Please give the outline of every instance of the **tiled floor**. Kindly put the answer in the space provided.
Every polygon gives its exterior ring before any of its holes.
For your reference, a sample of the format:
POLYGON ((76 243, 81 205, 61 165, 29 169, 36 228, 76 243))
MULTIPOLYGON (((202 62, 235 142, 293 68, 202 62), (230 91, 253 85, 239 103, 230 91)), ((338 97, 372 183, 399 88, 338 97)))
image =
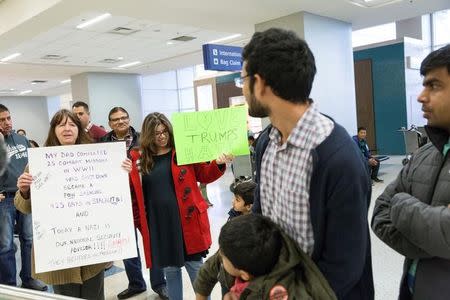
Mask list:
MULTIPOLYGON (((397 294, 398 286, 402 270, 402 257, 388 247, 372 234, 372 251, 376 298, 380 300, 388 300, 397 298, 397 294)), ((210 199, 214 204, 209 210, 213 243, 210 253, 214 253, 217 249, 217 240, 220 229, 227 219, 227 213, 231 205, 232 196, 229 190, 229 184, 234 180, 229 170, 225 175, 213 184, 208 185, 208 195, 210 199)), ((373 186, 372 200, 369 213, 369 218, 371 217, 375 200, 384 189, 388 183, 394 180, 401 168, 401 156, 394 157, 382 163, 379 176, 384 179, 384 183, 378 183, 373 186)), ((105 292, 107 300, 117 299, 116 295, 127 287, 128 282, 124 270, 109 276, 105 278, 105 292)), ((189 300, 196 299, 186 272, 184 270, 183 275, 184 299, 189 300)), ((134 299, 160 299, 150 288, 146 292, 131 298, 134 299)), ((221 299, 220 289, 217 285, 210 299, 221 299)), ((144 277, 149 287, 149 273, 144 270, 144 277)), ((119 261, 114 263, 117 268, 123 268, 123 262, 119 261)))

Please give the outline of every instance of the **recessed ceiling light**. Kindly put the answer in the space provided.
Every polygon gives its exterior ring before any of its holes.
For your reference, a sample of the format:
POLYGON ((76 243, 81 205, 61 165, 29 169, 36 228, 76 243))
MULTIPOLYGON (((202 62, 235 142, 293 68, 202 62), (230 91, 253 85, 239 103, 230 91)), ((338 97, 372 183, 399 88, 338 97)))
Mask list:
POLYGON ((125 58, 123 57, 117 57, 117 60, 123 60, 125 58))
POLYGON ((13 91, 16 89, 11 88, 8 90, 13 91))
POLYGON ((71 82, 71 79, 67 79, 59 82, 61 83, 62 84, 63 84, 71 82))
POLYGON ((375 8, 391 4, 402 1, 404 0, 348 0, 350 3, 361 7, 368 8, 375 8))
POLYGON ((36 85, 38 83, 34 82, 31 82, 32 85, 36 85))
POLYGON ((112 16, 111 15, 110 13, 106 13, 101 15, 100 15, 94 18, 84 22, 76 26, 77 29, 82 29, 92 25, 101 21, 112 16))
POLYGON ((169 41, 165 44, 169 45, 173 45, 175 43, 173 41, 169 41))
POLYGON ((12 54, 1 59, 0 58, 0 62, 5 62, 13 59, 21 55, 21 53, 15 53, 13 54, 12 54))
POLYGON ((207 43, 216 43, 230 40, 242 36, 242 34, 235 34, 233 35, 232 35, 225 37, 210 41, 207 43))
POLYGON ((32 90, 26 90, 19 93, 21 95, 27 94, 32 92, 32 90))
POLYGON ((141 61, 137 61, 129 63, 128 63, 121 65, 118 66, 118 68, 125 68, 133 66, 140 64, 141 64, 141 61))

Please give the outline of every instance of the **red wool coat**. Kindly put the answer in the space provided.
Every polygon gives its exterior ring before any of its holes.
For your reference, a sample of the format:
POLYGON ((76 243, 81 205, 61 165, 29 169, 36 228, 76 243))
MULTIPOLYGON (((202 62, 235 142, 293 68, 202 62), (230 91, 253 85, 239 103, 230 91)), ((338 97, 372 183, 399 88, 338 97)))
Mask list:
MULTIPOLYGON (((195 254, 209 249, 211 245, 211 241, 210 226, 207 211, 208 205, 203 198, 196 182, 207 183, 211 183, 223 175, 226 165, 218 166, 214 160, 210 163, 201 163, 179 166, 176 163, 176 158, 175 151, 172 151, 172 163, 171 167, 176 196, 178 204, 183 236, 187 254, 195 254)), ((145 205, 140 175, 136 163, 140 156, 139 151, 133 150, 130 152, 132 163, 132 170, 130 174, 132 184, 136 194, 139 216, 139 221, 143 242, 147 268, 151 268, 152 264, 151 259, 151 251, 150 234, 147 221, 145 205)))

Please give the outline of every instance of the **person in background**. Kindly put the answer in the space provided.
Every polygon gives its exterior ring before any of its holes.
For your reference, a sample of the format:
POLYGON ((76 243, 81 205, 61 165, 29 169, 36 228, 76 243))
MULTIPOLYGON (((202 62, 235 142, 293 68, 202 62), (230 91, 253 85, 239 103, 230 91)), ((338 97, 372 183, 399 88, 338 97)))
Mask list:
POLYGON ((280 226, 317 265, 340 300, 374 300, 370 239, 367 217, 371 194, 371 185, 365 162, 345 129, 331 119, 320 113, 313 100, 309 98, 316 72, 315 57, 306 43, 293 32, 281 29, 272 28, 262 32, 256 32, 243 50, 243 66, 240 78, 235 81, 241 86, 249 108, 249 114, 253 117, 269 117, 271 124, 258 137, 255 149, 256 163, 255 181, 258 185, 255 194, 253 212, 262 213, 280 226))
POLYGON ((400 172, 397 178, 391 183, 386 188, 376 201, 373 214, 372 229, 379 238, 397 252, 405 257, 399 295, 399 300, 420 299, 428 299, 439 300, 449 299, 450 291, 450 223, 450 174, 450 158, 449 154, 450 144, 450 44, 430 53, 423 61, 420 67, 420 73, 423 77, 423 89, 417 100, 422 106, 423 117, 427 120, 426 132, 431 142, 419 148, 400 172))
MULTIPOLYGON (((139 138, 140 134, 131 126, 128 112, 122 107, 115 107, 110 110, 108 117, 111 131, 100 139, 101 142, 108 142, 123 141, 126 143, 127 157, 131 158, 130 153, 131 149, 139 147, 139 138)), ((147 287, 142 272, 141 259, 136 239, 137 257, 125 259, 123 261, 126 273, 129 283, 128 288, 121 292, 117 295, 118 299, 126 299, 146 291, 147 287)), ((163 270, 155 267, 150 268, 150 281, 152 289, 163 299, 168 299, 165 280, 163 270)), ((147 223, 140 227, 139 212, 135 192, 130 178, 130 185, 134 222, 136 228, 144 235, 148 232, 142 229, 147 227, 147 223)))
POLYGON ((91 122, 90 118, 90 114, 89 107, 87 103, 80 101, 76 101, 72 106, 72 110, 74 114, 78 117, 81 122, 83 129, 88 133, 92 140, 96 142, 100 140, 100 138, 104 136, 107 132, 103 129, 96 125, 91 122))
POLYGON ((29 140, 29 142, 32 148, 36 148, 40 146, 39 145, 36 141, 32 140, 29 140))
POLYGON ((22 283, 22 287, 42 291, 47 290, 47 286, 32 278, 31 271, 32 224, 31 215, 26 215, 17 210, 14 206, 14 196, 17 190, 17 179, 24 170, 28 162, 28 155, 27 150, 30 145, 26 137, 18 134, 12 130, 13 124, 11 115, 8 108, 0 103, 0 131, 3 135, 9 162, 6 167, 6 170, 0 178, 0 190, 2 195, 0 200, 0 284, 3 284, 16 286, 16 264, 14 238, 14 227, 16 223, 19 236, 21 264, 20 276, 22 283))
POLYGON ((16 132, 17 134, 22 136, 26 136, 26 131, 23 129, 20 129, 16 130, 16 132))
POLYGON ((131 175, 138 202, 141 220, 147 220, 150 233, 150 241, 143 241, 150 246, 145 256, 151 258, 153 266, 163 268, 166 276, 169 300, 183 300, 183 289, 181 273, 181 267, 185 266, 193 285, 203 259, 206 256, 211 245, 211 236, 207 211, 208 206, 201 195, 197 182, 210 183, 222 176, 226 168, 225 164, 231 160, 231 156, 223 155, 209 163, 200 163, 184 165, 178 165, 174 145, 174 138, 172 126, 168 119, 161 113, 152 113, 146 116, 142 125, 140 144, 140 151, 131 151, 133 163, 133 169, 131 175))
MULTIPOLYGON (((91 299, 100 300, 104 299, 104 275, 105 263, 71 268, 60 270, 45 272, 36 274, 34 270, 34 258, 33 256, 32 267, 33 275, 45 282, 52 285, 56 294, 86 299, 91 299)), ((50 123, 50 129, 44 146, 47 147, 65 145, 74 145, 91 143, 91 141, 82 127, 81 123, 75 114, 67 110, 63 109, 55 113, 50 123)), ((25 214, 30 214, 32 197, 30 189, 33 179, 27 168, 18 178, 17 183, 18 190, 15 196, 14 203, 17 209, 25 214)), ((122 168, 127 172, 131 171, 131 161, 127 158, 122 164, 122 168)))
POLYGON ((375 182, 383 182, 383 180, 379 178, 378 179, 378 174, 380 166, 380 161, 371 155, 371 153, 366 140, 367 132, 366 128, 364 127, 359 127, 358 130, 358 134, 354 136, 353 135, 353 139, 364 156, 365 157, 370 168, 370 173, 371 179, 375 182))
MULTIPOLYGON (((229 280, 229 276, 226 275, 224 271, 220 255, 217 251, 213 256, 210 257, 200 269, 194 284, 194 289, 198 299, 206 299, 208 294, 209 296, 216 283, 219 281, 222 289, 222 297, 226 294, 234 283, 234 280, 229 280)), ((256 185, 252 180, 237 180, 230 186, 230 190, 234 195, 232 204, 233 206, 229 213, 229 221, 237 216, 250 214, 253 202, 256 185)))

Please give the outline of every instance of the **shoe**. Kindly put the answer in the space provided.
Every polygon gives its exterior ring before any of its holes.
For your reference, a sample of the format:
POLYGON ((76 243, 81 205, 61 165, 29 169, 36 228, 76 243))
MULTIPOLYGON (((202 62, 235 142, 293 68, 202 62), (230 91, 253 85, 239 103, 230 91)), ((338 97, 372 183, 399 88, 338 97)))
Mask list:
POLYGON ((110 269, 114 266, 114 262, 108 262, 105 267, 105 271, 106 271, 110 269))
POLYGON ((31 279, 29 282, 23 283, 22 283, 21 287, 23 288, 35 290, 40 291, 47 291, 48 288, 47 285, 46 285, 40 281, 35 279, 31 279))
POLYGON ((379 177, 375 177, 374 179, 373 177, 373 181, 378 182, 376 183, 383 182, 383 180, 378 178, 379 177))
POLYGON ((135 295, 142 293, 146 291, 146 289, 141 290, 137 290, 127 289, 117 295, 117 298, 120 299, 127 299, 135 295))
POLYGON ((166 286, 163 286, 154 290, 158 295, 161 299, 165 300, 169 300, 169 298, 167 288, 166 286))

